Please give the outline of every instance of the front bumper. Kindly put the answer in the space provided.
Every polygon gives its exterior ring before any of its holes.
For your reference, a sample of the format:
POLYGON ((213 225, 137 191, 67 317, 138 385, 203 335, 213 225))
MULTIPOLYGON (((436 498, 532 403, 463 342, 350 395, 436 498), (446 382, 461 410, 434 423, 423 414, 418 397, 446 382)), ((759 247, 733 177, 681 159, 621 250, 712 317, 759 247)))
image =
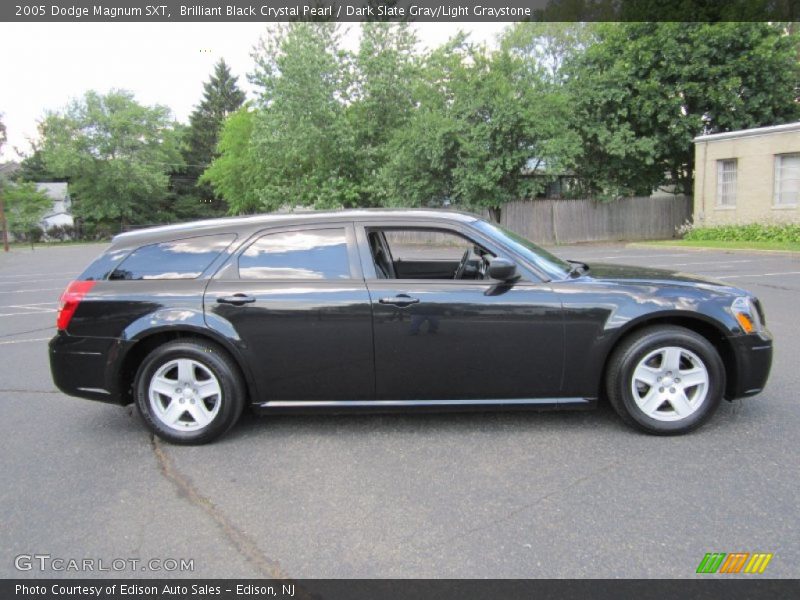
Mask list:
POLYGON ((765 330, 757 334, 743 335, 729 338, 733 352, 733 358, 735 362, 735 373, 729 375, 729 381, 726 398, 730 400, 743 397, 752 396, 761 392, 765 387, 771 368, 773 352, 772 334, 765 330))
POLYGON ((75 337, 59 331, 49 343, 49 355, 51 372, 54 383, 64 393, 73 396, 110 403, 123 404, 113 379, 107 375, 114 370, 109 368, 109 364, 118 353, 118 340, 111 338, 75 337))

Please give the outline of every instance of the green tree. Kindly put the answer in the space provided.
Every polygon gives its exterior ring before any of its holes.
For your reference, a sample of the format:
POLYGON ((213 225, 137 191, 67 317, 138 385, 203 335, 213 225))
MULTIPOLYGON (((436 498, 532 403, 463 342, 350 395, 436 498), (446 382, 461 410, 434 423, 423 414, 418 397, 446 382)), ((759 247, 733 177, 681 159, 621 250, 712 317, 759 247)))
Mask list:
POLYGON ((647 194, 659 186, 673 186, 678 193, 692 193, 694 162, 693 139, 696 135, 783 123, 798 118, 796 95, 800 78, 797 57, 797 36, 788 34, 783 24, 763 23, 605 23, 596 25, 597 42, 571 59, 565 67, 574 110, 573 126, 582 138, 583 153, 577 162, 579 173, 595 191, 612 195, 647 194))
POLYGON ((52 201, 46 193, 38 190, 34 182, 25 182, 9 183, 4 185, 0 182, 4 189, 0 190, 4 196, 5 204, 5 212, 8 223, 8 230, 18 237, 27 237, 33 242, 37 233, 41 232, 40 222, 45 213, 52 207, 52 201))
POLYGON ((363 193, 356 169, 354 133, 346 117, 350 86, 350 65, 347 53, 340 49, 340 26, 334 23, 320 22, 293 22, 273 28, 260 42, 252 54, 257 68, 249 78, 260 90, 251 138, 253 156, 262 169, 254 190, 263 210, 274 210, 283 206, 349 207, 359 205, 363 193))
POLYGON ((520 22, 514 24, 505 31, 501 39, 501 48, 524 61, 527 68, 532 71, 538 71, 543 78, 555 84, 561 84, 565 81, 564 64, 573 57, 583 53, 589 45, 595 41, 595 24, 580 22, 520 22))
POLYGON ((499 221, 501 206, 507 201, 537 194, 548 181, 548 177, 530 177, 530 166, 540 165, 546 173, 554 174, 571 165, 572 157, 577 151, 577 137, 565 127, 566 105, 563 97, 554 93, 539 69, 532 69, 524 59, 506 50, 488 53, 485 48, 470 45, 462 35, 432 53, 427 62, 418 100, 419 107, 408 125, 400 131, 391 144, 391 158, 383 173, 396 201, 402 204, 427 205, 448 201, 472 209, 488 209, 493 217, 499 221))
POLYGON ((203 84, 203 99, 190 116, 190 125, 186 141, 188 147, 184 155, 189 163, 206 166, 215 154, 219 133, 226 118, 231 114, 235 112, 245 103, 245 93, 238 88, 237 78, 232 75, 229 68, 224 59, 220 59, 214 67, 214 71, 209 80, 203 84))
POLYGON ((64 112, 48 114, 42 124, 42 153, 47 169, 57 176, 67 178, 75 204, 75 214, 85 220, 123 227, 129 224, 160 222, 172 216, 165 204, 169 185, 169 173, 183 164, 169 109, 163 106, 141 106, 129 91, 113 90, 105 96, 89 90, 82 99, 73 101, 64 112))
POLYGON ((226 200, 229 212, 233 214, 251 214, 263 209, 257 190, 263 183, 259 164, 254 154, 254 147, 252 143, 252 133, 256 115, 247 105, 228 117, 223 126, 218 143, 218 155, 200 179, 200 183, 212 185, 215 192, 226 200))
POLYGON ((352 82, 347 114, 356 149, 354 171, 361 184, 362 194, 358 205, 375 206, 387 202, 386 192, 377 176, 381 168, 389 159, 389 142, 408 122, 415 108, 414 89, 420 77, 420 61, 415 53, 416 35, 407 23, 372 22, 363 23, 360 45, 352 60, 354 77, 352 82))
POLYGON ((216 155, 219 136, 226 118, 240 108, 245 100, 245 93, 238 88, 237 78, 232 75, 224 59, 220 59, 208 81, 203 84, 203 98, 190 116, 188 129, 185 133, 184 157, 186 164, 185 168, 173 175, 173 187, 177 196, 176 212, 181 216, 189 217, 224 213, 226 209, 206 183, 198 185, 198 179, 216 155))
POLYGON ((31 152, 23 158, 20 164, 20 168, 15 175, 15 179, 23 181, 46 182, 59 181, 59 178, 54 175, 47 167, 39 144, 35 141, 31 140, 31 152))

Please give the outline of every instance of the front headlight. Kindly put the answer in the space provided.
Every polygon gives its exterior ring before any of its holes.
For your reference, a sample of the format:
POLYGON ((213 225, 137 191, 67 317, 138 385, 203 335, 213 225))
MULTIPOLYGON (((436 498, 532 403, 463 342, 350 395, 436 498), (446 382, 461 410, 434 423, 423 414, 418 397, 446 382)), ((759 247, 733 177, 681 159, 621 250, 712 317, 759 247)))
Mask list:
POLYGON ((731 312, 736 319, 744 333, 756 333, 761 331, 763 326, 761 319, 753 298, 749 297, 737 297, 733 302, 731 306, 731 312))

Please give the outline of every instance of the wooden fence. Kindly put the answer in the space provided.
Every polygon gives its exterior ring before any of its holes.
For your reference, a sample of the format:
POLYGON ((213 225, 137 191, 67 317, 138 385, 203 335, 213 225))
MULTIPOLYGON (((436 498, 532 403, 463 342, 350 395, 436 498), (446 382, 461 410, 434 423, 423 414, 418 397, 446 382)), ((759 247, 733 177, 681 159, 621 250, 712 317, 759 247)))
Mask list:
POLYGON ((594 241, 665 239, 675 237, 675 229, 691 218, 693 202, 691 196, 668 196, 664 197, 635 197, 606 202, 601 202, 590 199, 544 199, 510 202, 503 206, 501 217, 502 225, 540 244, 559 244, 594 241))

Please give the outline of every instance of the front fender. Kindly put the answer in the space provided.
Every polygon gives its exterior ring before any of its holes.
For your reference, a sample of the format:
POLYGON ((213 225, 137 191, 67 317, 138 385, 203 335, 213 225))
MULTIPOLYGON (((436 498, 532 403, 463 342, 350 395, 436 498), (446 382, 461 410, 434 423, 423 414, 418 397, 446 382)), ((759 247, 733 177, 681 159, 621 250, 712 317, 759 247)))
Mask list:
POLYGON ((621 339, 634 330, 650 323, 670 323, 687 326, 705 334, 712 334, 722 339, 738 336, 742 333, 729 309, 734 297, 728 294, 718 294, 711 291, 652 285, 622 285, 604 282, 581 286, 580 293, 569 282, 560 286, 566 332, 565 373, 563 396, 596 397, 604 379, 604 370, 609 356, 621 339))

